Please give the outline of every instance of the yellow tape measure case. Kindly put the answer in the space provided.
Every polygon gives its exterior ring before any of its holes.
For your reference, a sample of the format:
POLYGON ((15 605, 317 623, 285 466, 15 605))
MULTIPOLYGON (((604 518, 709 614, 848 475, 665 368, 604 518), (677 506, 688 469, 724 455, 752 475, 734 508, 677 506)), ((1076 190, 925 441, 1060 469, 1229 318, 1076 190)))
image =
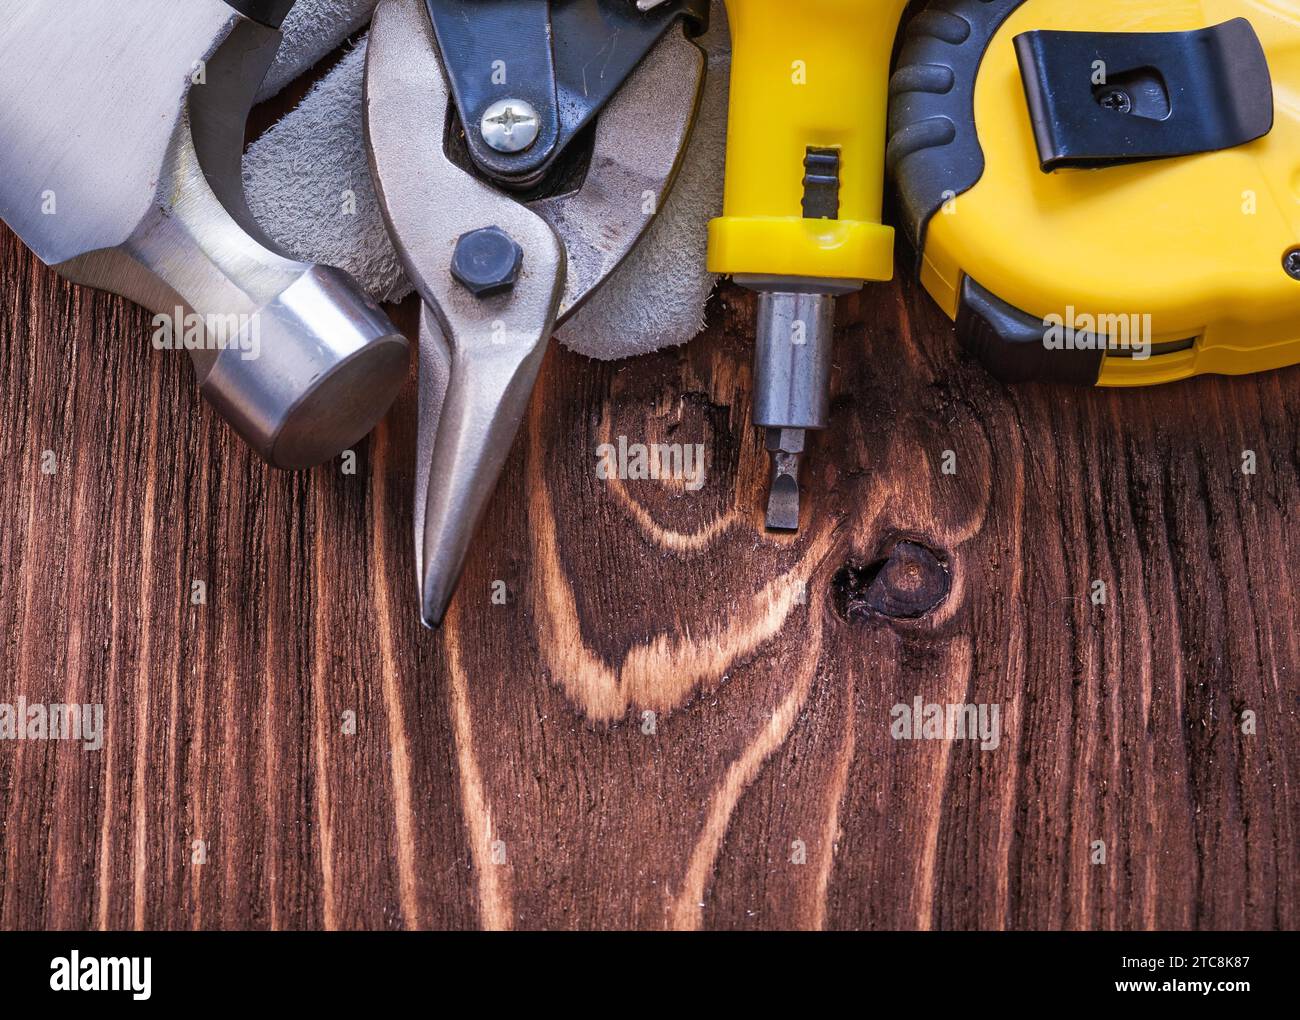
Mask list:
POLYGON ((924 286, 958 325, 959 340, 1004 381, 1047 380, 1120 386, 1162 383, 1203 373, 1242 374, 1300 363, 1300 1, 1169 0, 1151 4, 1106 0, 931 0, 906 25, 892 79, 887 162, 924 286))

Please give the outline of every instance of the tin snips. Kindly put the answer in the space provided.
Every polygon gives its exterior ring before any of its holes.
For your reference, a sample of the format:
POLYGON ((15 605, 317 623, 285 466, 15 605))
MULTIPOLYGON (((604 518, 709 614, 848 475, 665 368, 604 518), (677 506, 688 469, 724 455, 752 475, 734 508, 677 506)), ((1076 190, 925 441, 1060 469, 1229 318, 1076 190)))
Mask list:
POLYGON ((423 621, 432 628, 442 621, 474 535, 524 416, 550 335, 609 276, 641 238, 671 187, 695 119, 706 59, 692 39, 706 25, 708 0, 382 0, 375 14, 367 56, 365 110, 367 144, 377 195, 403 265, 422 300, 419 470, 416 485, 416 538, 423 621))

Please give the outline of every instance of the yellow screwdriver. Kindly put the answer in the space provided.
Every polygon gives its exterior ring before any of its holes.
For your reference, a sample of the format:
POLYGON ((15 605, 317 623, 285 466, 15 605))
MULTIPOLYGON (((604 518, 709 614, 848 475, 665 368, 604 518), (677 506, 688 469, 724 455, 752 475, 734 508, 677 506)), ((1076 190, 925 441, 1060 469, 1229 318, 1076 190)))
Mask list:
POLYGON ((881 224, 889 67, 893 43, 906 0, 727 0, 733 52, 724 214, 709 227, 709 268, 758 293, 753 422, 764 429, 773 470, 766 517, 769 530, 798 530, 800 513, 799 469, 809 431, 828 426, 835 297, 859 290, 866 282, 892 279, 894 230, 881 224))

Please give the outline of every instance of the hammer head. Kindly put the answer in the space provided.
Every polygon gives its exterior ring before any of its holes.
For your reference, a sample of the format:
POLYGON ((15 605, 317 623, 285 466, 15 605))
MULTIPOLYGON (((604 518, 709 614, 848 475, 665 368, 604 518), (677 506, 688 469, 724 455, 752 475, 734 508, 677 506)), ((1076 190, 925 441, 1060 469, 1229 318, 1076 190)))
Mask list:
POLYGON ((255 93, 279 46, 278 24, 292 0, 9 0, 0 36, 0 216, 41 259, 71 280, 124 295, 155 312, 153 346, 191 351, 203 393, 262 456, 281 467, 306 467, 334 456, 370 431, 391 403, 406 376, 407 341, 344 273, 294 260, 266 238, 246 208, 241 171, 244 127, 255 93))

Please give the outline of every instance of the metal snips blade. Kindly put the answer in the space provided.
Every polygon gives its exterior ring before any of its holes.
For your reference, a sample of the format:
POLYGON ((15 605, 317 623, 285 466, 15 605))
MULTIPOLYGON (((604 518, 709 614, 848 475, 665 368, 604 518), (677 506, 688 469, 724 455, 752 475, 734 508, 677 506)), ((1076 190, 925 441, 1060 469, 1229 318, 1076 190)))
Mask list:
POLYGON ((425 306, 421 319, 421 454, 416 496, 416 538, 423 621, 432 628, 441 622, 460 576, 469 547, 523 419, 549 338, 557 323, 575 310, 625 258, 651 223, 674 178, 693 123, 704 72, 704 53, 680 31, 671 32, 647 57, 599 117, 588 173, 577 190, 525 204, 453 162, 445 148, 451 97, 433 29, 423 0, 383 0, 376 12, 368 46, 365 105, 367 145, 377 194, 398 254, 425 306), (504 231, 523 252, 513 288, 480 298, 455 279, 450 271, 458 238, 491 226, 504 231))

